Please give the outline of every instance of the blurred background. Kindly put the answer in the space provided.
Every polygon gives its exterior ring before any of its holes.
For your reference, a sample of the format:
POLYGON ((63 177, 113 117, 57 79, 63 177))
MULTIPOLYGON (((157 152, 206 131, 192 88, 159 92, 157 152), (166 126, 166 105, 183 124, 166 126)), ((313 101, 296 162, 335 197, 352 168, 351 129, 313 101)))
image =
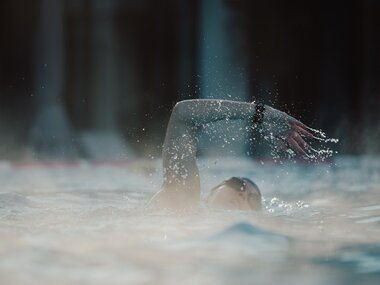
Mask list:
POLYGON ((256 99, 286 111, 313 127, 325 130, 329 136, 340 138, 339 152, 346 154, 380 154, 380 0, 332 0, 328 1, 276 0, 163 0, 0 0, 0 159, 127 159, 144 156, 159 156, 171 108, 178 100, 193 98, 219 98, 248 101, 256 99))

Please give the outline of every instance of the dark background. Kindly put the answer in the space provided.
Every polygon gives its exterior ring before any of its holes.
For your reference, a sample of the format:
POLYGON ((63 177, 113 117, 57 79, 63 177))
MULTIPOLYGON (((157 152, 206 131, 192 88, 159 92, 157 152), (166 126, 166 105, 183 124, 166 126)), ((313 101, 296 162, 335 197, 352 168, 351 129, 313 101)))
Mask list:
POLYGON ((274 0, 166 0, 0 0, 0 159, 57 158, 124 159, 120 152, 137 155, 159 155, 170 110, 176 101, 187 98, 224 98, 249 101, 257 99, 286 111, 313 127, 325 130, 329 136, 340 138, 339 151, 346 154, 380 154, 380 0, 332 0, 328 1, 274 0), (99 150, 107 154, 99 157, 99 150))

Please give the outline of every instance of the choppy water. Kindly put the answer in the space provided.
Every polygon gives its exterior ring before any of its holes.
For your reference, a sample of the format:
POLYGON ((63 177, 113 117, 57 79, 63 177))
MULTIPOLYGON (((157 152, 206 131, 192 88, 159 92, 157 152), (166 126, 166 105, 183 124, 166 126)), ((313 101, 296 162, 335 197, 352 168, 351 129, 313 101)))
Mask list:
POLYGON ((338 157, 333 164, 310 165, 290 162, 281 165, 232 159, 200 161, 204 192, 224 178, 235 175, 251 177, 261 188, 265 199, 262 213, 251 213, 236 211, 211 210, 201 206, 198 210, 180 213, 148 210, 144 208, 145 201, 159 188, 162 179, 159 162, 137 162, 129 167, 104 165, 93 165, 84 162, 70 167, 17 167, 0 162, 0 284, 285 284, 380 284, 380 159, 367 157, 338 157))

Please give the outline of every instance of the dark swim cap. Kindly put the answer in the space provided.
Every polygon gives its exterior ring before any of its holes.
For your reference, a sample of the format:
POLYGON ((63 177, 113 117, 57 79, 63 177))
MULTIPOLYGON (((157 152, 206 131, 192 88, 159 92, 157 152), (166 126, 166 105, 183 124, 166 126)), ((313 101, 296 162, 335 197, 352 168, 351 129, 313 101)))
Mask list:
POLYGON ((212 194, 219 187, 223 185, 226 185, 238 192, 245 192, 249 195, 247 197, 249 205, 250 205, 251 209, 256 210, 260 210, 261 208, 261 193, 257 185, 251 180, 247 178, 243 177, 232 177, 224 181, 210 190, 212 194))
POLYGON ((226 185, 232 188, 237 191, 242 192, 247 191, 247 187, 248 185, 254 188, 259 196, 261 197, 261 193, 259 188, 256 183, 255 183, 251 180, 249 178, 243 177, 232 177, 222 182, 222 184, 226 185))
POLYGON ((241 177, 243 178, 239 178, 241 179, 247 183, 248 184, 249 184, 256 189, 259 195, 261 196, 261 193, 259 188, 255 182, 254 182, 250 179, 245 177, 241 177))

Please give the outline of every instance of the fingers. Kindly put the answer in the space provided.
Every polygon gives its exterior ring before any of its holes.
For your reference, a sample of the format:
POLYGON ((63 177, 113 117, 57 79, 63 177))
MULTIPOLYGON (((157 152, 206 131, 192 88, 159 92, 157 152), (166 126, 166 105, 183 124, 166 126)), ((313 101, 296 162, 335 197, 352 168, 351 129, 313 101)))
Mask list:
POLYGON ((308 138, 314 138, 314 135, 312 134, 308 131, 301 127, 297 125, 295 125, 294 128, 295 131, 303 135, 308 138))
POLYGON ((305 155, 303 156, 307 156, 307 154, 304 150, 304 149, 300 147, 300 146, 295 139, 291 137, 288 141, 288 142, 293 148, 295 150, 300 154, 305 155))
POLYGON ((325 135, 322 131, 316 130, 311 128, 299 121, 293 118, 287 121, 289 124, 290 130, 283 130, 282 134, 277 135, 277 138, 281 140, 277 141, 277 146, 281 149, 287 150, 290 148, 298 154, 306 158, 313 159, 318 152, 317 150, 316 150, 308 144, 309 139, 321 141, 326 141, 325 135))
MULTIPOLYGON (((319 152, 312 147, 304 140, 300 134, 295 132, 291 137, 298 145, 303 151, 304 152, 298 152, 300 153, 308 157, 308 158, 312 158, 314 154, 319 152)), ((298 148, 297 149, 298 151, 298 148)))
POLYGON ((298 153, 307 156, 305 149, 309 147, 309 146, 298 133, 294 131, 290 135, 287 139, 279 137, 276 137, 276 143, 279 149, 281 149, 285 151, 289 149, 289 147, 296 151, 298 153))
POLYGON ((296 120, 295 119, 295 124, 300 127, 306 129, 310 129, 310 127, 309 127, 300 121, 296 120))
POLYGON ((293 138, 300 146, 301 147, 304 149, 308 149, 309 147, 309 146, 301 136, 299 133, 295 132, 292 137, 293 137, 293 138))
POLYGON ((324 134, 321 132, 308 127, 302 123, 298 121, 295 121, 293 125, 293 129, 302 135, 306 137, 311 139, 315 139, 321 141, 325 141, 324 134), (318 136, 314 135, 316 134, 320 136, 318 136))

